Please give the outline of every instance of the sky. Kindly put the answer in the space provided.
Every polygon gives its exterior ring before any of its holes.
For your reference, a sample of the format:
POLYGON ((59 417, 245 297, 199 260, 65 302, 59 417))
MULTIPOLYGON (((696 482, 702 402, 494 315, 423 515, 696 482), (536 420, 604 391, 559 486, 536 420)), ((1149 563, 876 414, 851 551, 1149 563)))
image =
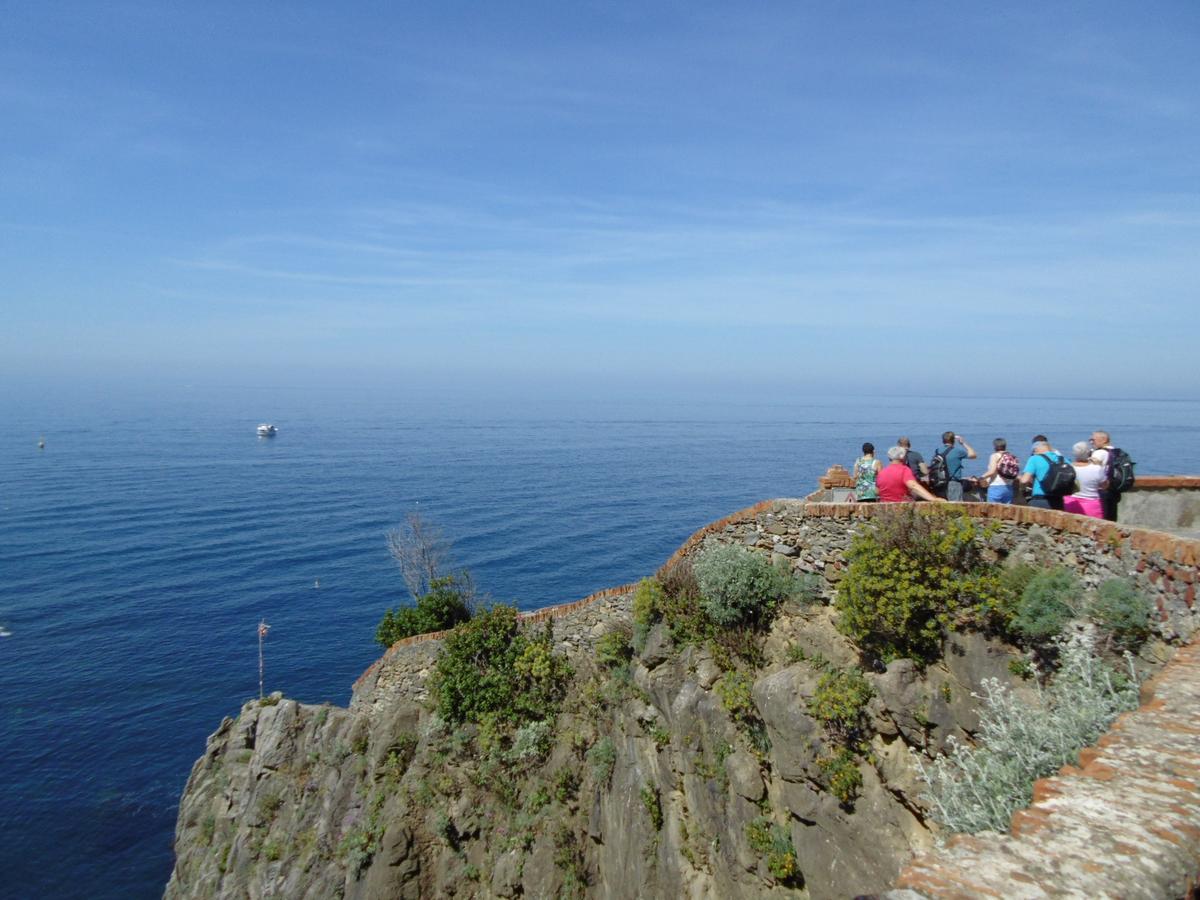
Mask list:
POLYGON ((44 3, 0 2, 0 376, 248 379, 276 383, 352 378, 475 383, 721 386, 783 395, 824 391, 1010 396, 1019 391, 1188 398, 1197 395, 1197 305, 1200 276, 1200 3, 1169 3, 547 3, 44 3))

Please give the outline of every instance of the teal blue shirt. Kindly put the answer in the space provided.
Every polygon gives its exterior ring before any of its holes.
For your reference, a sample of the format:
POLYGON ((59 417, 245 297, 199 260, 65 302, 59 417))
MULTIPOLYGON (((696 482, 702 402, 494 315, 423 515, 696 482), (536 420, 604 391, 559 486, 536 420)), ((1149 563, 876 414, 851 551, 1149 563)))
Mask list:
POLYGON ((963 464, 968 457, 966 450, 959 446, 955 445, 943 445, 942 449, 942 453, 946 461, 948 477, 952 480, 961 480, 962 476, 963 464))
POLYGON ((1030 457, 1025 465, 1023 473, 1033 474, 1033 485, 1032 496, 1045 496, 1042 488, 1041 481, 1048 473, 1050 466, 1047 456, 1062 462, 1062 455, 1052 452, 1044 454, 1037 454, 1030 457))

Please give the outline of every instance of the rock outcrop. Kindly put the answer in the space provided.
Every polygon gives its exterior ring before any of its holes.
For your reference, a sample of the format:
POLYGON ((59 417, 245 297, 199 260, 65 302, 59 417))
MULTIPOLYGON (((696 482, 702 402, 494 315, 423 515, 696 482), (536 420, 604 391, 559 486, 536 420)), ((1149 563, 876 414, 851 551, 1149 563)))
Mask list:
POLYGON ((675 645, 660 625, 624 675, 607 672, 593 660, 591 636, 629 622, 628 593, 592 610, 595 626, 558 623, 559 646, 572 660, 576 675, 545 759, 492 772, 477 753, 475 729, 447 732, 421 702, 419 687, 434 644, 416 644, 383 682, 394 695, 375 703, 379 680, 355 696, 351 709, 304 705, 278 695, 245 704, 237 719, 225 719, 192 772, 180 809, 176 866, 167 897, 278 897, 558 896, 584 890, 604 897, 757 897, 802 886, 814 897, 842 897, 886 888, 913 851, 930 845, 912 762, 915 754, 940 747, 951 733, 964 737, 977 719, 968 699, 982 677, 1008 677, 1005 649, 971 636, 965 656, 975 665, 915 670, 906 659, 866 678, 874 685, 871 749, 855 764, 863 781, 853 801, 844 804, 831 793, 819 762, 830 755, 832 737, 807 710, 821 674, 817 660, 853 662, 857 657, 834 628, 828 607, 791 607, 779 616, 766 643, 767 660, 749 687, 758 723, 738 723, 716 687, 723 674, 707 648, 675 645), (796 878, 772 877, 765 853, 751 844, 747 829, 761 819, 781 828, 796 853, 796 878), (397 669, 407 671, 412 697, 397 697, 397 669))
MULTIPOLYGON (((176 836, 176 862, 166 897, 666 897, 729 898, 805 893, 813 897, 842 897, 885 892, 914 853, 934 844, 917 777, 916 761, 945 747, 949 736, 968 739, 979 722, 973 695, 986 677, 1010 682, 1014 650, 978 634, 953 634, 939 663, 921 669, 905 659, 863 674, 872 693, 851 754, 845 737, 811 711, 822 674, 854 668, 859 654, 833 626, 833 612, 824 602, 788 603, 758 642, 754 666, 731 668, 726 651, 708 644, 677 642, 663 625, 652 628, 626 666, 599 660, 596 645, 610 631, 631 631, 631 589, 625 587, 551 617, 555 646, 575 668, 569 691, 544 745, 496 754, 475 725, 449 729, 432 713, 425 685, 440 646, 435 639, 396 645, 358 681, 349 709, 303 704, 278 696, 248 703, 211 736, 182 797, 176 836)), ((1144 553, 1127 533, 1117 539, 1055 531, 1034 517, 1000 524, 988 539, 996 556, 1066 563, 1094 582, 1098 571, 1140 577, 1156 590, 1168 635, 1189 628, 1192 597, 1165 545, 1145 541, 1144 553)), ((841 555, 863 516, 824 513, 814 505, 776 501, 705 528, 680 551, 683 556, 714 540, 754 547, 800 572, 817 574, 826 600, 842 576, 841 555)))

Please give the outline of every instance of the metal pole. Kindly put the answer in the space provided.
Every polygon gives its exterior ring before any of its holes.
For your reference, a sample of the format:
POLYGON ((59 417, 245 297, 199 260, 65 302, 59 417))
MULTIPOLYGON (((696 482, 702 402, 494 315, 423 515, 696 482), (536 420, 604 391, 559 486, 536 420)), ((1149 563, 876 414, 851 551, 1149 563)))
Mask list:
POLYGON ((263 641, 269 630, 269 626, 264 619, 260 621, 258 628, 259 673, 260 701, 264 696, 264 670, 263 641))

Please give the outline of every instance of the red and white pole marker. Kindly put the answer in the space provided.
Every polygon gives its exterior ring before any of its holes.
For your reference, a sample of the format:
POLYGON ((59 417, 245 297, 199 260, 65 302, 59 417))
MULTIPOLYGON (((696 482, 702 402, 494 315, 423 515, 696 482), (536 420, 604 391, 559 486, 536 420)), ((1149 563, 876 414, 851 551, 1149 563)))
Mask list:
POLYGON ((263 641, 269 631, 270 627, 263 618, 258 625, 259 675, 260 701, 264 696, 264 692, 263 688, 264 680, 264 670, 263 641))

